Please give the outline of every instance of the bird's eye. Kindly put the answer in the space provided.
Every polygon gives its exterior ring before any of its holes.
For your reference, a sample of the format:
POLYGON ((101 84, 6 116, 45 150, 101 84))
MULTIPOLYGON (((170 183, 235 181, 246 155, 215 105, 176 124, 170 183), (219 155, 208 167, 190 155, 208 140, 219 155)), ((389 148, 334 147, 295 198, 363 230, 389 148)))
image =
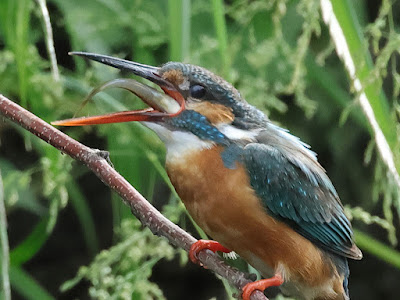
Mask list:
POLYGON ((206 88, 200 85, 192 85, 190 88, 190 93, 191 97, 195 98, 200 99, 205 96, 206 92, 206 88))

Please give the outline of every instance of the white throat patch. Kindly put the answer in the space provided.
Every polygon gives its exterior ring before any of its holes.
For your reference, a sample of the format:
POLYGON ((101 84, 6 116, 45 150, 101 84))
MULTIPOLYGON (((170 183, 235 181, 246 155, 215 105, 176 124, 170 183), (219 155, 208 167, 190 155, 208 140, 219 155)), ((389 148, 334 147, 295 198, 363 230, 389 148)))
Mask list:
POLYGON ((208 149, 212 148, 216 144, 210 141, 206 141, 202 140, 195 135, 189 132, 177 131, 172 131, 159 124, 148 122, 142 122, 142 124, 154 131, 164 143, 167 150, 167 154, 166 158, 169 163, 182 162, 183 157, 194 152, 200 151, 204 149, 208 149))

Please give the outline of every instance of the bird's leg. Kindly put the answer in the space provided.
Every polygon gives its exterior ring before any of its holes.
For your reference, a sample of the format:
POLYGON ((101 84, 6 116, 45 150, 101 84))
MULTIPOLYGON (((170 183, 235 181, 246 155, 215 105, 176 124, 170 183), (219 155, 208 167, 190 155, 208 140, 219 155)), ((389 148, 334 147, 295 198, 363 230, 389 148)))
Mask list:
POLYGON ((204 249, 206 249, 210 250, 214 253, 218 251, 226 253, 228 253, 232 251, 223 246, 219 243, 215 241, 209 240, 198 240, 197 242, 193 243, 190 249, 189 254, 190 260, 194 263, 199 265, 199 261, 197 256, 200 251, 204 249))
POLYGON ((263 291, 269 287, 273 286, 277 286, 281 285, 284 281, 282 276, 280 274, 276 274, 276 275, 270 278, 266 279, 264 279, 253 282, 247 284, 243 287, 242 300, 250 300, 251 295, 255 290, 259 290, 263 292, 263 291))

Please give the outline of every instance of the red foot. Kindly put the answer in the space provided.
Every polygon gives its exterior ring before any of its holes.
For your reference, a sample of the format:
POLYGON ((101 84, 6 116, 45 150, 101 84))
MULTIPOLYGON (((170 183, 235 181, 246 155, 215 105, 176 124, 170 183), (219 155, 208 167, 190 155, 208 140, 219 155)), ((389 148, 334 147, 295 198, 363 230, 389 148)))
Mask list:
POLYGON ((250 300, 251 295, 255 290, 259 290, 263 292, 263 291, 269 287, 273 286, 277 286, 281 285, 284 281, 281 275, 279 274, 274 275, 276 276, 267 279, 257 280, 259 281, 249 283, 244 286, 242 290, 243 290, 242 297, 243 300, 250 300))
POLYGON ((217 242, 216 241, 208 240, 198 240, 197 242, 193 243, 189 252, 189 256, 191 261, 196 264, 200 264, 197 256, 200 251, 204 249, 208 249, 215 253, 215 252, 220 251, 226 253, 228 253, 232 251, 228 249, 217 242))

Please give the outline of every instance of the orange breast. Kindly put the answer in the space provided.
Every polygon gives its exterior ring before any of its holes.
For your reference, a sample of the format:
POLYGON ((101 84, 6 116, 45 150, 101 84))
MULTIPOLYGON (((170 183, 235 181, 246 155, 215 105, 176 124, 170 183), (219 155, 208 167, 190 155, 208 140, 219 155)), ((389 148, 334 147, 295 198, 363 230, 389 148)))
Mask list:
POLYGON ((324 257, 320 250, 309 241, 294 231, 285 224, 268 215, 250 185, 248 174, 242 165, 233 170, 225 168, 220 155, 223 147, 215 147, 187 155, 178 164, 175 160, 173 165, 167 161, 167 169, 170 179, 191 215, 197 223, 206 233, 226 247, 236 252, 266 276, 270 276, 270 272, 283 268, 285 279, 303 283, 309 286, 315 286, 320 285, 333 276, 334 271, 331 264, 325 262, 324 257))

